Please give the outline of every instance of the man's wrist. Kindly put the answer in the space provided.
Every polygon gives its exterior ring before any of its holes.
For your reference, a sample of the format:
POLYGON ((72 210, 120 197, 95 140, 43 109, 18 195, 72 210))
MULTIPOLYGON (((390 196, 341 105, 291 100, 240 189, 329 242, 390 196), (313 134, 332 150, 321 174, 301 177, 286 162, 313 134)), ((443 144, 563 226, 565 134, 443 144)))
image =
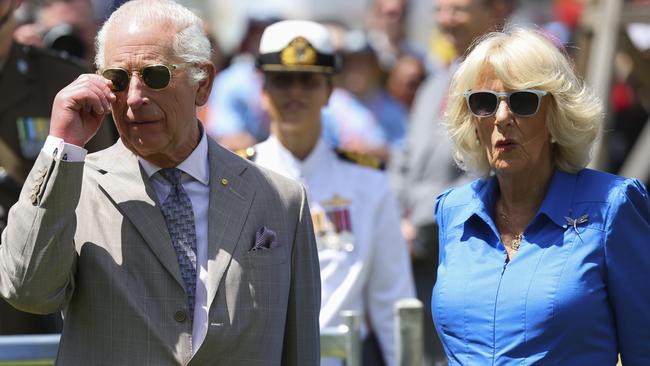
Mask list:
POLYGON ((71 162, 83 162, 88 151, 86 149, 77 145, 65 142, 62 138, 49 135, 46 140, 42 150, 50 155, 55 159, 71 162))

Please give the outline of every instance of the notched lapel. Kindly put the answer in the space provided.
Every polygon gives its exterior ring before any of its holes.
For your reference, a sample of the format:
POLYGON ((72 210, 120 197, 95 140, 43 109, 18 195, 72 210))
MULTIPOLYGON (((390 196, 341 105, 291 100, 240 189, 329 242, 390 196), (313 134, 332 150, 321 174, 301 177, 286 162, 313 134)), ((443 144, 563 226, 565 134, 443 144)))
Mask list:
POLYGON ((148 181, 148 178, 138 162, 137 157, 119 142, 112 148, 113 152, 105 155, 106 159, 110 156, 111 163, 101 167, 108 172, 99 179, 99 185, 124 215, 136 228, 162 264, 181 286, 184 286, 176 257, 161 209, 155 193, 148 181))
POLYGON ((209 309, 215 296, 217 289, 225 271, 228 267, 245 223, 255 194, 252 184, 242 176, 247 168, 245 162, 210 140, 209 145, 210 175, 210 194, 208 228, 208 281, 207 285, 208 307, 209 309))

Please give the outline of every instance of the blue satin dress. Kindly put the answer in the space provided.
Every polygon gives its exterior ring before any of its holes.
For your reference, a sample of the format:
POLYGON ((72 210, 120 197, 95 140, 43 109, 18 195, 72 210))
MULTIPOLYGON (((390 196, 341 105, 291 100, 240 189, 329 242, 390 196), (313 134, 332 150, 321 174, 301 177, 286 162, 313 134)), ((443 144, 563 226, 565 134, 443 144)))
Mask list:
POLYGON ((618 352, 625 366, 650 365, 650 204, 647 191, 639 181, 583 168, 577 175, 555 170, 546 196, 538 212, 524 233, 520 248, 511 261, 507 262, 505 250, 492 216, 499 188, 494 177, 449 190, 439 196, 436 206, 436 217, 439 225, 440 255, 437 281, 432 294, 432 312, 435 325, 451 365, 616 365, 618 352))

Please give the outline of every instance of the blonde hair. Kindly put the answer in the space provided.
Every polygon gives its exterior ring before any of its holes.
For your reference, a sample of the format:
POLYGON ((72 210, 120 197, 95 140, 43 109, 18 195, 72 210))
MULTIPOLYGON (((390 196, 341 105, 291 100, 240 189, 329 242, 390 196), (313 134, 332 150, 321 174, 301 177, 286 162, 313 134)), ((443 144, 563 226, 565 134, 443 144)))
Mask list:
POLYGON ((556 167, 563 171, 574 173, 587 166, 591 158, 592 147, 600 133, 603 117, 602 105, 597 97, 589 90, 575 73, 572 65, 565 53, 561 51, 544 35, 538 31, 519 27, 513 27, 500 32, 490 33, 480 38, 452 78, 449 94, 449 101, 446 112, 446 124, 455 147, 454 158, 461 169, 487 176, 491 169, 483 147, 476 143, 477 137, 473 122, 474 117, 467 108, 463 93, 473 88, 485 72, 489 72, 502 82, 507 89, 536 89, 548 91, 550 102, 548 106, 546 124, 550 134, 554 140, 553 157, 556 167))

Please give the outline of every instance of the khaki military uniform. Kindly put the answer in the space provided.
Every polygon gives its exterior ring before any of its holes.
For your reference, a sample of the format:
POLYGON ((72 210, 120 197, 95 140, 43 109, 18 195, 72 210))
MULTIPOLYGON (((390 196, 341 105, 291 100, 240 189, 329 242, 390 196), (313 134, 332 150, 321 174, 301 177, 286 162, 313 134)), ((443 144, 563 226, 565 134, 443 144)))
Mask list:
MULTIPOLYGON (((4 228, 9 208, 17 201, 20 189, 35 160, 49 132, 49 124, 53 100, 57 93, 81 74, 90 71, 84 66, 50 51, 14 43, 10 52, 0 72, 0 230, 4 228)), ((34 316, 17 312, 3 301, 0 301, 0 334, 11 334, 56 331, 34 316)), ((96 151, 112 145, 117 137, 112 123, 103 123, 97 134, 85 147, 90 151, 96 151)))

